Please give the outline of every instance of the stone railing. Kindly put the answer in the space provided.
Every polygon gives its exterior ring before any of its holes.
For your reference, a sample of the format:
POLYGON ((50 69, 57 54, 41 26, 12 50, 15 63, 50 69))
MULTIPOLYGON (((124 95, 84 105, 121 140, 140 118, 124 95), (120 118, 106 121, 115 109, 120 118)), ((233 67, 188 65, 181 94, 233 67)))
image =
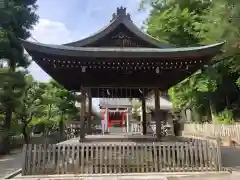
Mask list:
MULTIPOLYGON (((65 138, 68 139, 79 137, 80 131, 80 125, 81 125, 80 121, 68 121, 65 125, 65 138)), ((92 123, 91 125, 90 132, 88 132, 88 128, 87 127, 85 123, 85 132, 88 134, 101 134, 101 126, 100 124, 92 123)))
MULTIPOLYGON (((142 123, 140 122, 135 122, 137 121, 131 122, 130 120, 129 126, 127 131, 127 127, 112 127, 108 129, 108 132, 111 133, 124 133, 137 134, 141 134, 142 132, 142 123)), ((65 132, 67 139, 69 139, 74 138, 79 136, 80 128, 80 122, 78 121, 69 121, 66 125, 65 132)), ((91 124, 91 132, 88 132, 90 134, 101 134, 101 124, 91 124)), ((147 134, 151 134, 154 135, 156 130, 156 126, 155 122, 149 122, 147 125, 147 134)), ((170 129, 168 133, 168 135, 172 134, 172 129, 170 129)), ((87 134, 87 128, 85 126, 86 129, 85 130, 87 134)))
POLYGON ((91 144, 87 143, 75 144, 60 144, 56 145, 52 144, 46 145, 25 145, 23 153, 24 153, 25 157, 22 169, 22 175, 59 174, 98 174, 107 173, 109 174, 134 173, 165 172, 194 171, 218 171, 222 170, 221 161, 220 145, 218 143, 211 141, 206 141, 196 140, 192 142, 185 142, 171 143, 167 142, 155 143, 140 143, 136 144, 132 143, 110 144, 91 144))
POLYGON ((129 125, 129 132, 132 133, 142 133, 142 126, 141 122, 130 122, 129 125))
MULTIPOLYGON (((142 123, 140 122, 131 122, 130 125, 130 132, 133 133, 142 133, 142 123)), ((149 122, 147 125, 147 134, 155 135, 156 133, 156 124, 153 120, 153 122, 149 122)), ((172 127, 170 127, 167 132, 167 135, 171 135, 173 134, 172 130, 173 131, 172 127)))
POLYGON ((196 135, 200 135, 207 136, 213 138, 228 138, 233 141, 234 141, 239 144, 240 144, 240 124, 227 125, 215 124, 211 124, 205 123, 207 124, 184 124, 184 128, 183 133, 192 133, 196 135))

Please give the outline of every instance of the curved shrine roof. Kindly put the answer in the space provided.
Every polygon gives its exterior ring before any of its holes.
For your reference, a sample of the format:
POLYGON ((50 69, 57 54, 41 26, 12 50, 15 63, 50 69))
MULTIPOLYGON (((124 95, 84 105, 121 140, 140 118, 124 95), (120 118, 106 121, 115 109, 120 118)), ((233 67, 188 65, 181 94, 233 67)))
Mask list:
POLYGON ((22 40, 23 45, 30 54, 39 53, 62 56, 71 57, 88 57, 117 58, 117 57, 124 58, 132 58, 130 57, 137 58, 143 57, 154 58, 179 58, 183 57, 194 58, 214 55, 214 54, 218 53, 221 47, 225 43, 219 43, 211 45, 196 47, 174 48, 152 48, 130 47, 77 47, 62 45, 53 45, 38 43, 22 40))
POLYGON ((139 38, 147 42, 153 46, 151 47, 164 48, 171 47, 173 46, 165 42, 162 42, 151 36, 147 34, 137 27, 132 21, 130 16, 131 15, 126 13, 126 8, 120 7, 121 8, 117 8, 117 13, 114 13, 112 19, 109 24, 94 34, 84 39, 77 41, 64 44, 64 45, 68 46, 81 47, 88 46, 93 43, 103 38, 112 32, 118 27, 121 25, 124 25, 125 27, 139 38))
POLYGON ((176 48, 157 40, 141 31, 132 21, 129 14, 126 13, 126 8, 117 8, 117 13, 113 15, 111 23, 99 32, 85 39, 78 41, 61 45, 52 45, 32 42, 24 40, 21 40, 24 47, 38 65, 54 79, 68 89, 79 91, 81 86, 92 87, 91 92, 93 97, 106 97, 106 90, 102 90, 102 93, 99 93, 99 87, 115 87, 118 89, 113 91, 115 97, 130 98, 134 97, 138 98, 144 95, 139 92, 138 88, 146 88, 146 93, 157 87, 163 91, 183 80, 187 77, 201 68, 210 61, 212 57, 219 53, 221 48, 224 43, 219 43, 205 46, 195 47, 176 48), (136 90, 121 90, 117 87, 137 87, 136 90))

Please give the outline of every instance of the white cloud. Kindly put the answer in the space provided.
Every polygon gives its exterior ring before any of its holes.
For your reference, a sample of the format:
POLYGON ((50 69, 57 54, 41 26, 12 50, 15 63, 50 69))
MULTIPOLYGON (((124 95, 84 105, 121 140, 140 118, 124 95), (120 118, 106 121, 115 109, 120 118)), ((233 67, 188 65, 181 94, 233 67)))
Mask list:
MULTIPOLYGON (((39 23, 37 24, 32 32, 32 37, 34 38, 29 38, 30 41, 34 41, 36 40, 41 43, 52 44, 61 44, 72 41, 71 34, 70 30, 62 23, 60 22, 53 21, 46 19, 39 19, 39 23)), ((29 70, 35 79, 39 81, 49 81, 50 78, 47 73, 46 73, 34 62, 30 65, 29 70)))
POLYGON ((40 19, 38 24, 37 24, 32 32, 32 37, 38 41, 42 43, 51 44, 61 44, 72 41, 71 34, 71 33, 63 23, 49 20, 47 19, 40 19))

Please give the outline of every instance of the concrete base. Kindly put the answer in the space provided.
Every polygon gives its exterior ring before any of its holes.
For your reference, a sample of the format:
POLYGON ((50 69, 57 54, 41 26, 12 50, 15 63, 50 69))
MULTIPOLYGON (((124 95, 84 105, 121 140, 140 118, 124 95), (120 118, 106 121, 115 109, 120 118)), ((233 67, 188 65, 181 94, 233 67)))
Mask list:
MULTIPOLYGON (((95 135, 86 135, 83 141, 80 142, 89 143, 96 143, 100 144, 113 143, 117 143, 115 144, 122 143, 133 143, 142 142, 149 143, 158 141, 156 139, 156 138, 150 135, 145 135, 137 134, 131 135, 133 134, 129 134, 125 133, 127 134, 113 134, 95 135)), ((161 139, 161 142, 166 142, 170 143, 175 142, 186 142, 190 140, 173 136, 166 136, 161 139)), ((57 144, 78 144, 80 139, 78 136, 77 138, 73 138, 59 143, 57 144)))
POLYGON ((75 174, 55 175, 49 175, 29 176, 17 176, 12 179, 19 180, 62 180, 66 179, 71 180, 120 180, 134 180, 132 179, 145 180, 147 179, 152 180, 182 180, 189 177, 192 179, 204 177, 224 177, 228 179, 230 178, 228 178, 231 174, 228 172, 180 172, 176 173, 172 172, 173 173, 141 173, 121 174, 78 174, 80 175, 75 174))
POLYGON ((22 169, 19 169, 11 173, 4 177, 4 179, 11 179, 16 177, 20 175, 21 175, 22 171, 22 169))

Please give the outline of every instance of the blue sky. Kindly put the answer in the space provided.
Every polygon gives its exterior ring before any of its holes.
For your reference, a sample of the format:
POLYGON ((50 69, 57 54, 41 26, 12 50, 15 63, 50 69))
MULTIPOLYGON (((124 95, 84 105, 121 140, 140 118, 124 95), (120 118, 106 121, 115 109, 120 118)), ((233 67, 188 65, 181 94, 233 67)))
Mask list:
MULTIPOLYGON (((39 22, 35 27, 32 33, 32 37, 38 41, 42 43, 55 44, 60 44, 81 39, 86 37, 94 33, 107 24, 108 24, 111 19, 113 13, 116 11, 117 7, 124 6, 131 15, 133 22, 140 27, 147 16, 147 12, 139 12, 138 10, 139 4, 141 0, 38 0, 39 8, 37 12, 40 17, 39 22)), ((34 63, 29 67, 31 73, 36 80, 43 81, 48 81, 50 77, 44 72, 34 63)))

